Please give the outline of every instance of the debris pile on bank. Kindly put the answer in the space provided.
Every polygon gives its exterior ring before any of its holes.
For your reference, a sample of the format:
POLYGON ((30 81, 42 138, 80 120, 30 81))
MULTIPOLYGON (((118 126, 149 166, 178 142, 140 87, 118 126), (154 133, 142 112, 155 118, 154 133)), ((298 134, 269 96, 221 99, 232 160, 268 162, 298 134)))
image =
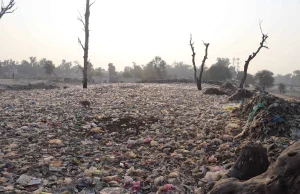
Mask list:
POLYGON ((292 101, 287 101, 283 99, 274 96, 266 93, 257 94, 249 100, 244 103, 240 110, 242 116, 248 116, 248 122, 245 124, 243 132, 238 136, 250 136, 253 138, 264 138, 273 136, 282 137, 286 137, 290 138, 293 137, 297 141, 299 140, 298 135, 299 137, 300 121, 300 102, 292 101))

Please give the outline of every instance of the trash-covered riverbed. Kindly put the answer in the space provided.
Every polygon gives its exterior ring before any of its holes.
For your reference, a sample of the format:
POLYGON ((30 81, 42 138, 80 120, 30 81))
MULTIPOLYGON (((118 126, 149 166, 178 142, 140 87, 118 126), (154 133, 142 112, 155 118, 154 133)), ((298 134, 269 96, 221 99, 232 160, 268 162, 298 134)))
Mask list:
MULTIPOLYGON (((73 86, 63 89, 41 90, 3 91, 0 95, 0 193, 84 193, 88 194, 102 193, 207 193, 217 181, 226 173, 238 156, 238 150, 242 140, 233 138, 241 132, 247 118, 243 119, 233 117, 231 112, 237 104, 229 104, 226 96, 204 95, 202 91, 197 91, 195 84, 120 84, 108 85, 94 85, 85 90, 79 87, 73 86), (79 103, 84 100, 89 101, 91 109, 86 108, 79 103)), ((288 138, 273 136, 261 141, 266 147, 270 146, 268 154, 271 161, 276 159, 280 152, 291 143, 288 138)))

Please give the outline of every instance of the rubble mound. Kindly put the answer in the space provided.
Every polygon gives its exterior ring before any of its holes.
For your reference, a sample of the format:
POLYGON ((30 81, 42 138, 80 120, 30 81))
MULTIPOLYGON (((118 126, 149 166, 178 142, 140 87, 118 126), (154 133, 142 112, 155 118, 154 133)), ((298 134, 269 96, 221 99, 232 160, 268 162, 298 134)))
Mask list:
POLYGON ((246 102, 240 109, 241 116, 248 116, 248 121, 244 127, 243 132, 236 137, 240 137, 248 135, 253 138, 263 138, 272 136, 283 137, 294 137, 296 141, 299 139, 300 117, 300 102, 292 101, 287 101, 269 94, 257 94, 246 102))
POLYGON ((210 194, 242 194, 249 193, 272 194, 283 194, 281 193, 290 194, 294 194, 299 193, 300 189, 300 175, 299 171, 300 167, 300 142, 297 142, 289 147, 281 153, 274 164, 270 166, 266 172, 247 181, 242 182, 235 178, 228 178, 222 179, 218 182, 216 184, 210 194))
POLYGON ((238 101, 243 100, 247 98, 251 98, 254 94, 255 93, 249 90, 241 89, 240 88, 237 92, 230 96, 228 100, 231 101, 238 101))
POLYGON ((227 95, 227 93, 226 92, 221 90, 217 88, 207 88, 204 92, 203 94, 212 95, 227 95))
POLYGON ((228 95, 230 95, 234 94, 237 90, 237 88, 233 83, 229 82, 225 82, 220 88, 221 90, 226 91, 228 95))

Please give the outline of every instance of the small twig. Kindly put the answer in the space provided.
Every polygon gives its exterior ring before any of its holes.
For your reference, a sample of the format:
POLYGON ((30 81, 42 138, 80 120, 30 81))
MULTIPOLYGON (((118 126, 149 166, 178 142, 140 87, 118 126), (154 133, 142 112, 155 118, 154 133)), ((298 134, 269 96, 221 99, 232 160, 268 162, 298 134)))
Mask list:
POLYGON ((85 22, 83 20, 81 13, 79 11, 78 9, 78 11, 79 15, 77 19, 82 23, 85 28, 85 22))
POLYGON ((84 51, 85 49, 85 48, 82 43, 79 37, 78 38, 78 42, 81 46, 84 51))
POLYGON ((91 7, 96 1, 96 0, 89 5, 91 7))

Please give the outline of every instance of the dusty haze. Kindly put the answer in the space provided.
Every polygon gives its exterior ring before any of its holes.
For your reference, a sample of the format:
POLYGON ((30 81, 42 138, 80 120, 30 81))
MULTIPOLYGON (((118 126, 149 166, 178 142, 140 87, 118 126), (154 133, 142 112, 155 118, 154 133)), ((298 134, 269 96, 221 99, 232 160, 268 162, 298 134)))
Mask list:
MULTIPOLYGON (((269 34, 268 44, 270 50, 262 50, 250 64, 249 72, 254 73, 259 70, 268 69, 277 74, 283 74, 290 73, 299 68, 300 60, 298 56, 300 45, 300 12, 300 0, 292 0, 285 1, 273 0, 246 1, 238 0, 226 1, 218 0, 213 1, 187 0, 183 1, 175 0, 153 0, 149 1, 131 0, 113 0, 105 1, 97 0, 93 6, 91 12, 90 58, 95 67, 102 67, 107 68, 107 64, 111 62, 116 66, 117 70, 122 70, 124 66, 129 65, 134 61, 138 64, 145 64, 158 55, 162 57, 169 65, 175 61, 181 61, 191 65, 191 53, 189 45, 189 33, 193 33, 193 39, 195 40, 196 58, 197 65, 200 65, 204 51, 202 40, 210 42, 208 66, 215 62, 217 57, 239 57, 243 63, 250 54, 257 49, 261 40, 261 35, 258 24, 260 19, 264 20, 262 29, 269 34)), ((84 38, 81 23, 77 21, 78 11, 84 12, 85 0, 17 0, 16 4, 18 8, 15 13, 7 15, 0 22, 0 60, 11 58, 20 61, 34 55, 39 59, 46 57, 54 61, 57 66, 64 59, 72 61, 77 60, 82 61, 82 51, 77 42, 78 37, 84 38)))

